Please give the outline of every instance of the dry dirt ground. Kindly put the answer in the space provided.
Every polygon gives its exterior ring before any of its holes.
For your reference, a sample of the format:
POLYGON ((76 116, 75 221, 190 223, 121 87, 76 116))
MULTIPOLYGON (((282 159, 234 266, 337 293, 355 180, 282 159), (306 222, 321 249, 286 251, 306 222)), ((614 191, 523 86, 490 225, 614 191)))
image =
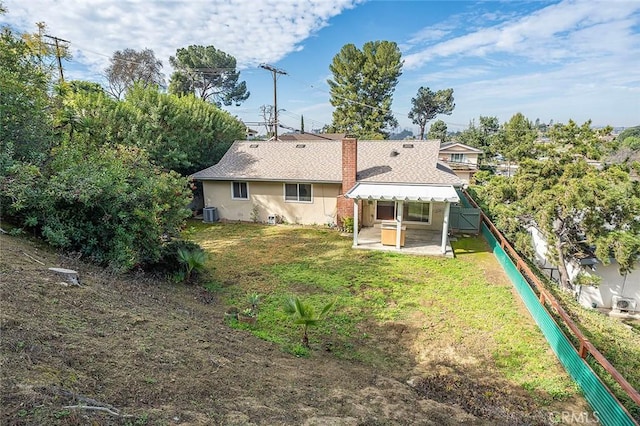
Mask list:
POLYGON ((420 360, 408 355, 410 348, 420 342, 412 324, 391 324, 376 336, 376 342, 392 361, 387 368, 375 368, 360 362, 345 361, 318 347, 309 358, 297 358, 281 351, 277 345, 260 340, 245 331, 232 329, 223 321, 225 308, 214 295, 200 288, 157 283, 143 276, 121 279, 102 270, 53 253, 35 242, 0 234, 0 282, 1 382, 0 421, 3 425, 38 424, 83 425, 254 425, 487 425, 550 424, 549 410, 586 410, 583 400, 565 402, 542 410, 527 393, 490 378, 477 363, 468 362, 451 348, 422 350, 420 360), (52 266, 79 270, 82 286, 66 286, 47 269, 52 266), (427 381, 422 374, 436 351, 441 363, 427 381))

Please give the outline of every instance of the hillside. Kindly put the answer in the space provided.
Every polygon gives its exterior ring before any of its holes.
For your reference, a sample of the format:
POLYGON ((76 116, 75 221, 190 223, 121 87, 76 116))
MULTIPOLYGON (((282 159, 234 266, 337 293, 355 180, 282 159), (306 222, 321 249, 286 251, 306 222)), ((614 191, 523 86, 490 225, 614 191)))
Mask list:
MULTIPOLYGON (((2 424, 97 424, 102 425, 185 424, 303 424, 310 425, 405 424, 432 425, 461 424, 549 424, 549 413, 540 411, 524 390, 504 390, 502 383, 482 383, 482 379, 460 378, 450 382, 446 380, 410 384, 411 370, 376 369, 364 363, 341 360, 316 347, 310 358, 298 358, 280 351, 276 345, 258 339, 244 331, 231 328, 223 322, 225 309, 213 294, 199 288, 158 283, 142 276, 123 279, 102 270, 56 254, 34 242, 0 234, 0 299, 2 388, 2 424), (52 266, 72 268, 80 272, 82 287, 65 286, 46 269, 52 266), (67 408, 86 404, 92 408, 67 408)), ((408 333, 389 328, 385 347, 400 349, 408 333)), ((565 400, 559 410, 573 407, 565 400)), ((584 411, 584 402, 579 402, 575 410, 584 411)))

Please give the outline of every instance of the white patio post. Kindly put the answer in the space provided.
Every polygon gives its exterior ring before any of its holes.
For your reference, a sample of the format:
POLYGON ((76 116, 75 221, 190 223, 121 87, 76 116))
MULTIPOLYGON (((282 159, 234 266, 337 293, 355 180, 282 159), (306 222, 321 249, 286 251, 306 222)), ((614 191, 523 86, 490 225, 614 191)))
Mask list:
POLYGON ((396 201, 397 210, 396 221, 396 249, 400 249, 401 247, 401 232, 402 228, 403 206, 403 202, 401 201, 396 201))
POLYGON ((358 244, 358 231, 359 227, 358 220, 359 216, 358 207, 358 199, 356 198, 357 199, 353 199, 354 206, 353 213, 354 211, 353 220, 353 245, 355 248, 358 244))
POLYGON ((445 208, 443 222, 442 236, 441 249, 441 253, 444 254, 446 253, 447 241, 448 231, 449 225, 450 203, 451 202, 446 201, 445 204, 445 208))

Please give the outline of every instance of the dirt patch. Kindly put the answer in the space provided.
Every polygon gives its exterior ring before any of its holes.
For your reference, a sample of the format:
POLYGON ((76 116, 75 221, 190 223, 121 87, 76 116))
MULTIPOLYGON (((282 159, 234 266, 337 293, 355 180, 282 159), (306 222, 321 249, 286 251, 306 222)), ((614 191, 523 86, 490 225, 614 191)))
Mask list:
MULTIPOLYGON (((501 384, 481 384, 479 376, 465 376, 460 359, 450 366, 456 376, 435 372, 426 359, 420 360, 413 348, 422 332, 420 318, 376 327, 370 344, 376 345, 389 362, 379 367, 364 362, 342 360, 320 347, 314 349, 310 358, 298 358, 280 351, 279 347, 227 326, 223 320, 226 309, 212 293, 197 287, 168 285, 141 276, 119 277, 54 253, 33 242, 2 235, 0 243, 1 423, 9 425, 49 424, 70 425, 169 425, 219 424, 224 425, 366 425, 389 424, 442 425, 544 424, 544 420, 531 415, 538 407, 526 395, 507 392, 501 384), (82 287, 65 287, 46 268, 54 266, 74 269, 80 272, 82 287), (492 395, 500 395, 494 405, 492 395)), ((442 347, 434 346, 434 351, 441 359, 442 347)))

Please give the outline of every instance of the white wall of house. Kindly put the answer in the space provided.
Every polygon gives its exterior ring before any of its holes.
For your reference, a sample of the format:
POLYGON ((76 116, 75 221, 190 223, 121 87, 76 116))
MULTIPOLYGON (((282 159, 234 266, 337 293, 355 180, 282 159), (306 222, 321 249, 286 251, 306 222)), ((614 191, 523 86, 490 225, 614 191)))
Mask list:
POLYGON ((602 281, 598 287, 588 286, 582 286, 578 291, 578 301, 585 306, 591 306, 593 302, 599 307, 611 308, 613 305, 613 298, 615 296, 632 299, 636 301, 636 309, 640 310, 640 271, 636 269, 625 275, 620 275, 617 262, 613 261, 609 265, 599 264, 595 265, 595 271, 585 270, 588 274, 601 277, 602 281))
POLYGON ((217 207, 219 219, 227 220, 252 221, 252 209, 257 205, 259 222, 268 222, 268 215, 277 215, 289 223, 310 224, 322 225, 335 222, 337 203, 337 198, 340 188, 340 184, 312 184, 312 202, 301 202, 285 201, 284 192, 284 182, 247 182, 248 199, 244 200, 232 199, 231 181, 203 181, 203 187, 205 207, 217 207))
POLYGON ((474 152, 470 152, 467 148, 460 146, 454 145, 440 151, 439 156, 439 160, 447 162, 455 162, 467 164, 478 165, 478 153, 474 152))
MULTIPOLYGON (((577 288, 578 300, 583 306, 590 307, 595 303, 597 307, 612 308, 613 297, 616 296, 634 299, 639 310, 640 308, 640 261, 636 268, 625 276, 620 274, 617 262, 613 261, 607 265, 598 262, 593 269, 589 267, 582 267, 571 262, 567 266, 568 273, 571 280, 575 279, 581 270, 590 275, 601 277, 601 283, 598 287, 590 286, 581 286, 577 288)), ((529 231, 531 235, 537 263, 544 268, 555 268, 549 260, 547 243, 542 234, 536 227, 530 226, 529 231)))

